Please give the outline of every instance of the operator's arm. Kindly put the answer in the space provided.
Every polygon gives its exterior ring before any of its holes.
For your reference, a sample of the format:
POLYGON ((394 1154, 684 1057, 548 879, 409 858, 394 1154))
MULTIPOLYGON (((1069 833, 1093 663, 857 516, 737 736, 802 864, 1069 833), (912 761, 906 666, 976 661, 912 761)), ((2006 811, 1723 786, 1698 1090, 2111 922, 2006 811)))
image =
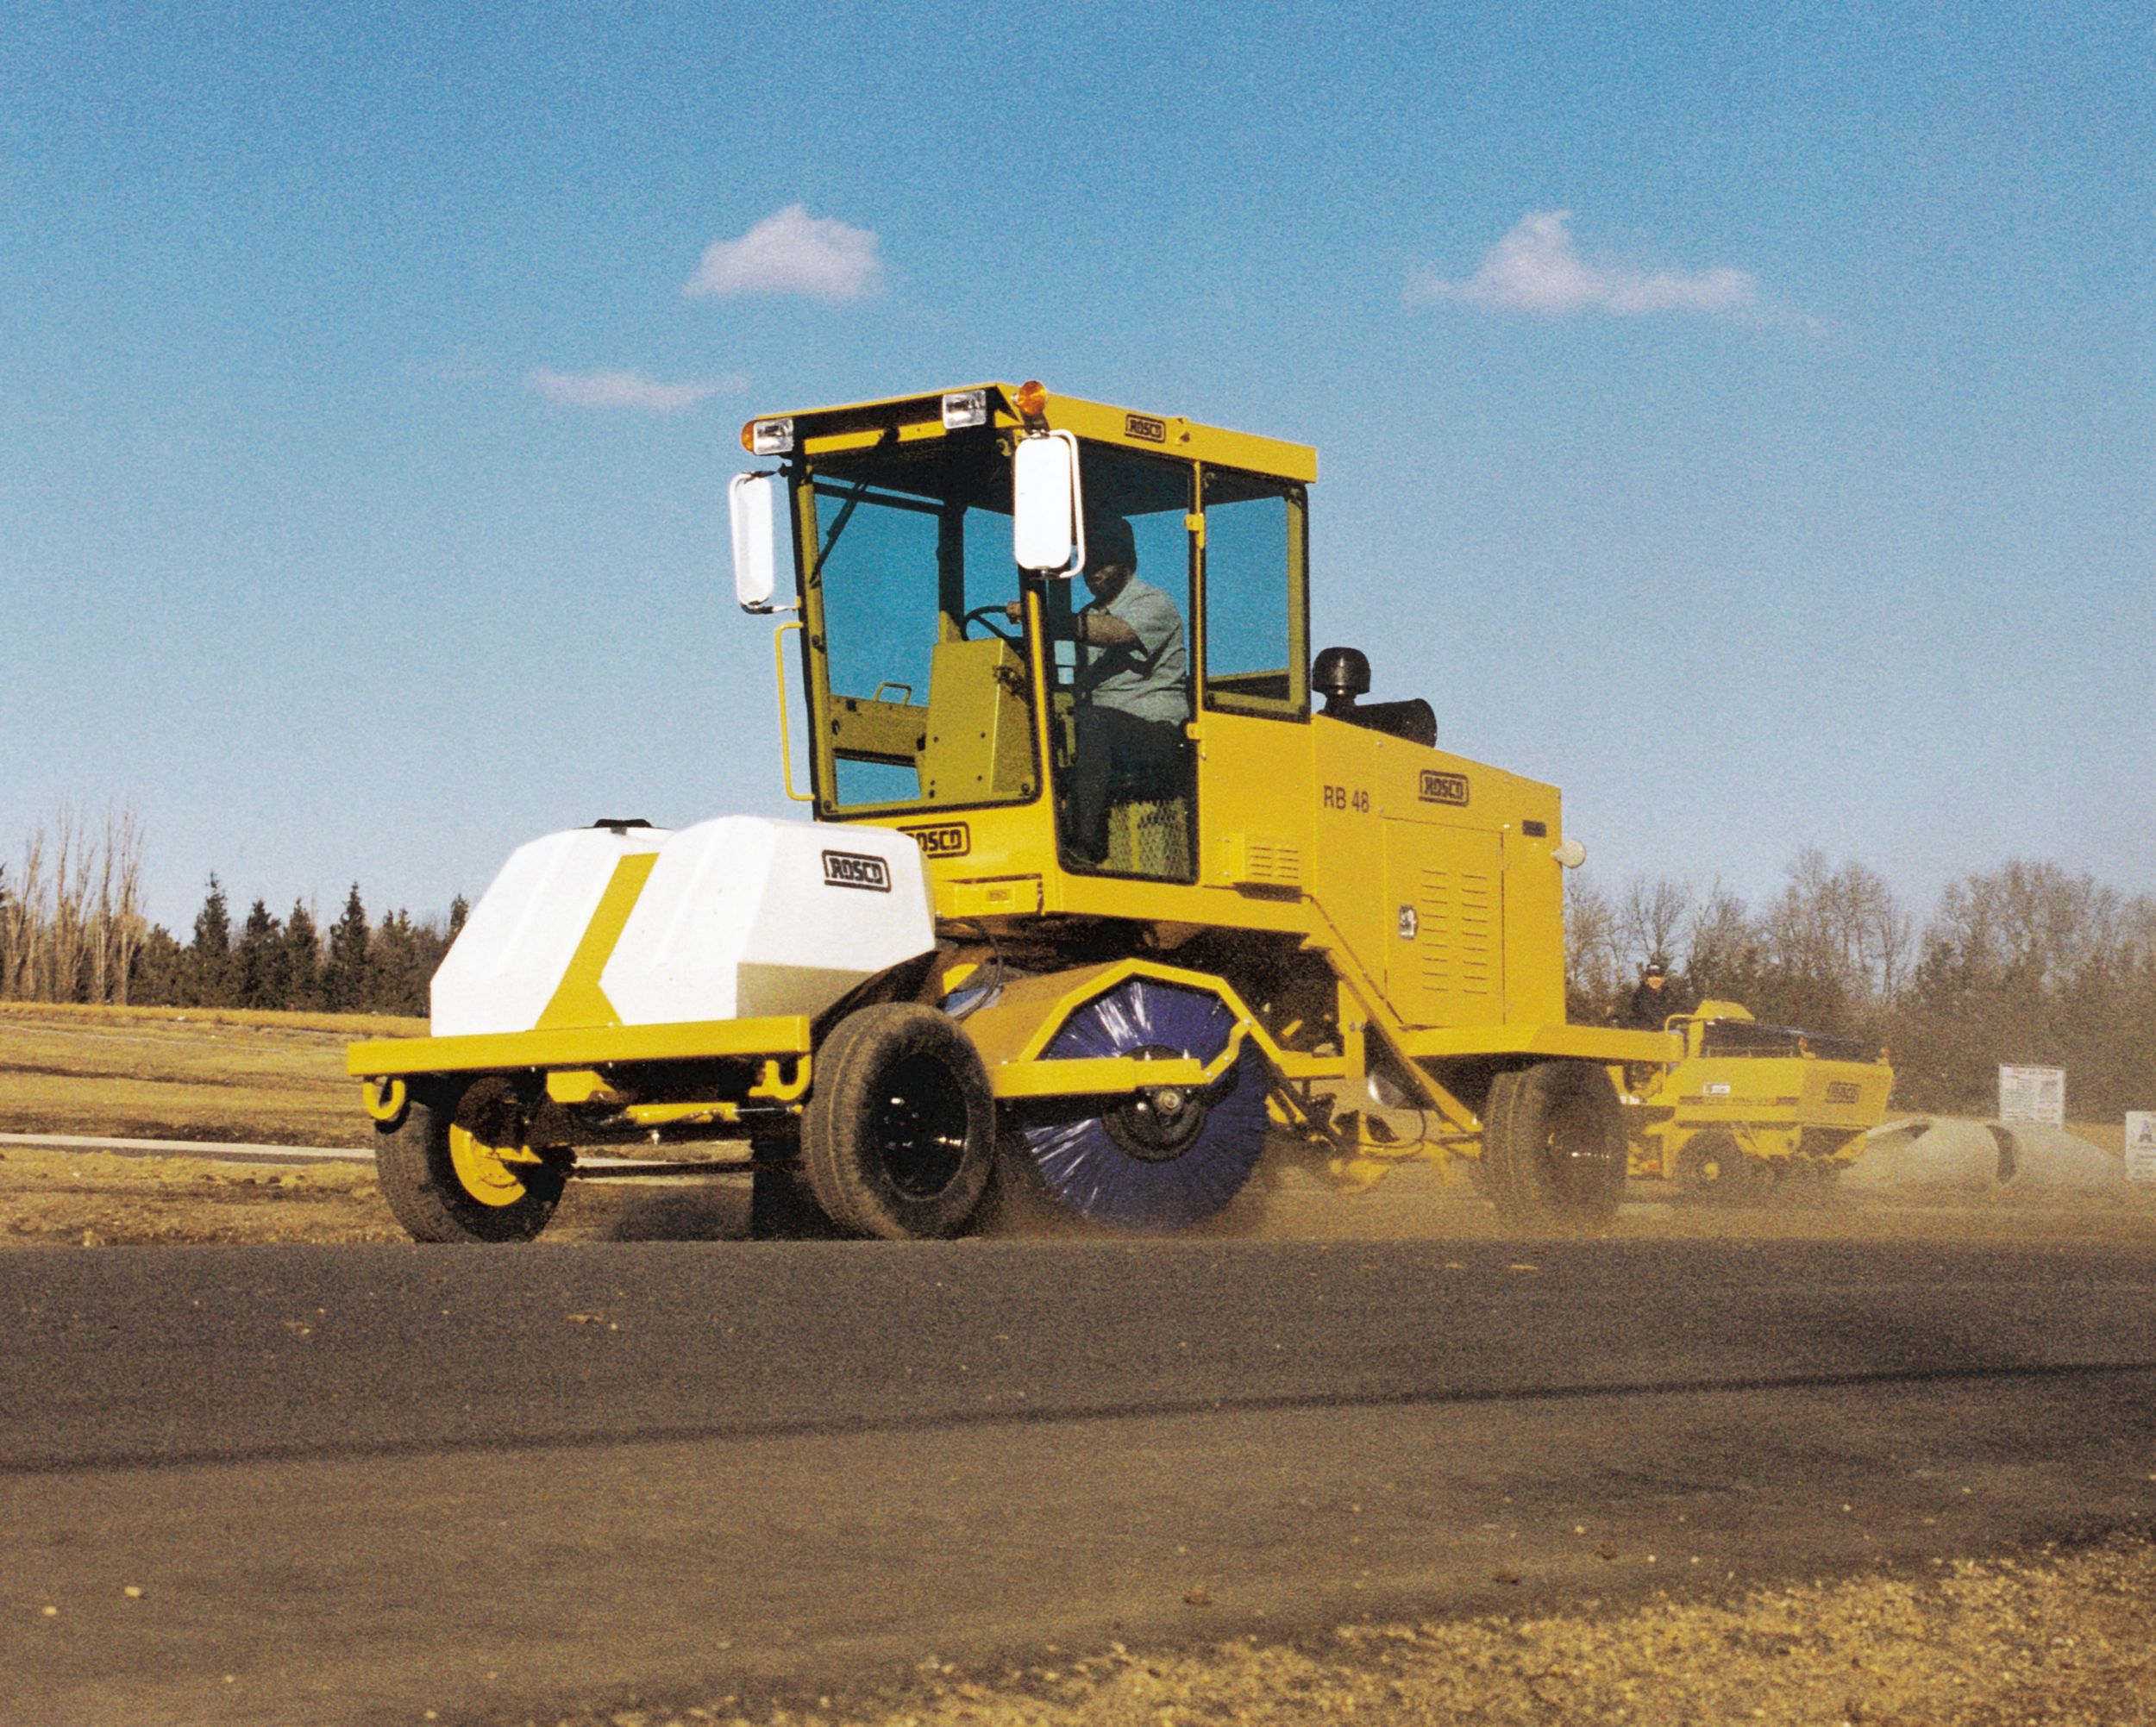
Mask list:
MULTIPOLYGON (((1075 615, 1073 621, 1073 640, 1085 646, 1110 649, 1141 646, 1143 641, 1137 630, 1128 623, 1104 610, 1082 610, 1075 615)), ((1015 624, 1024 621, 1024 602, 1012 601, 1004 607, 1005 615, 1015 624)))
POLYGON ((1087 610, 1078 613, 1074 623, 1076 641, 1087 646, 1106 648, 1124 648, 1140 646, 1140 637, 1131 623, 1104 610, 1087 610))

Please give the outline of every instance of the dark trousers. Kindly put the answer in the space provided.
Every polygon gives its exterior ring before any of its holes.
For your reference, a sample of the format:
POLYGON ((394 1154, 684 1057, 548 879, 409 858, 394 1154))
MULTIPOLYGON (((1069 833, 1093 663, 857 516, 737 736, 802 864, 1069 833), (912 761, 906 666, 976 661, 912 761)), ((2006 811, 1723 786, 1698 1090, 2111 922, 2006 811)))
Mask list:
POLYGON ((1188 741, 1181 723, 1146 721, 1120 710, 1081 704, 1075 714, 1076 738, 1069 792, 1069 844, 1086 859, 1096 863, 1105 860, 1108 850, 1108 815, 1112 803, 1174 798, 1188 795, 1188 741))

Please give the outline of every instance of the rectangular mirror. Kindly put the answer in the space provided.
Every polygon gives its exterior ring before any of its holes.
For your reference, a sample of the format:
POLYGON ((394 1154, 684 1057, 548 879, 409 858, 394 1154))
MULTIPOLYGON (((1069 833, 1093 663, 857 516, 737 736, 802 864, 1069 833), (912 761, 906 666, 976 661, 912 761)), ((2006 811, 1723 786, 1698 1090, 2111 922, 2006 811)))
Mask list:
POLYGON ((1069 433, 1058 431, 1021 439, 1013 454, 1013 535, 1015 560, 1023 570, 1067 577, 1083 566, 1083 517, 1076 439, 1069 433))
POLYGON ((747 612, 769 612, 774 587, 777 557, 776 526, 782 480, 779 475, 740 473, 730 482, 729 495, 734 574, 738 604, 747 612))

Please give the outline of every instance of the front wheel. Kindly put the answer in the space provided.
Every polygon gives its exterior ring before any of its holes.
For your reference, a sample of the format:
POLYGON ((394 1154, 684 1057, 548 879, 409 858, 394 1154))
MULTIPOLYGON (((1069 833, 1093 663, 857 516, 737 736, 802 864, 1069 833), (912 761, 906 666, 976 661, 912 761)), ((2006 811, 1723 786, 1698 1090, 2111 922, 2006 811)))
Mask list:
POLYGON ((1500 1074, 1493 1083, 1485 1116, 1484 1157, 1489 1166, 1491 1191, 1501 1214, 1517 1223, 1564 1228, 1600 1228, 1614 1217, 1622 1193, 1627 1160, 1627 1140, 1620 1106, 1605 1070, 1589 1062, 1557 1061, 1500 1074))
POLYGON ((995 1109, 986 1073, 970 1039, 949 1016, 922 1004, 881 1004, 863 1008, 843 1019, 816 1053, 812 1094, 802 1123, 801 1158, 811 1191, 833 1221, 849 1231, 889 1239, 955 1236, 978 1211, 994 1163, 995 1109))
POLYGON ((492 1078, 476 1080, 458 1092, 411 1099, 400 1122, 378 1129, 376 1161, 383 1197, 398 1222, 420 1242, 525 1242, 539 1235, 557 1208, 567 1179, 566 1164, 551 1159, 533 1162, 523 1145, 524 1115, 507 1082, 492 1078))
POLYGON ((1735 1203, 1745 1198, 1753 1186, 1754 1167, 1731 1134, 1723 1129, 1708 1129, 1697 1134, 1686 1142, 1677 1154, 1677 1179, 1681 1190, 1700 1199, 1723 1204, 1735 1203))

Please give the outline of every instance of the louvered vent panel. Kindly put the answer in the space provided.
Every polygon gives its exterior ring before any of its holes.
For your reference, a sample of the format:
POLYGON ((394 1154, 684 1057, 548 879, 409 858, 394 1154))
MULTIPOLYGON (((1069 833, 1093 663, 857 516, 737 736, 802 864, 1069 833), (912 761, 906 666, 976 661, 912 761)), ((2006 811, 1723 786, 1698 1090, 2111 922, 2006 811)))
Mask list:
POLYGON ((1498 878, 1492 873, 1426 865, 1420 872, 1418 944, 1424 988, 1445 996, 1489 997, 1498 990, 1497 942, 1498 878))
POLYGON ((1228 879, 1238 884, 1270 887, 1300 887, 1305 881, 1303 848, 1294 842, 1275 836, 1233 832, 1222 837, 1223 866, 1228 879))
POLYGON ((1246 879, 1251 882, 1286 885, 1300 885, 1302 879, 1302 861, 1300 846, 1252 837, 1248 842, 1246 855, 1246 879))

